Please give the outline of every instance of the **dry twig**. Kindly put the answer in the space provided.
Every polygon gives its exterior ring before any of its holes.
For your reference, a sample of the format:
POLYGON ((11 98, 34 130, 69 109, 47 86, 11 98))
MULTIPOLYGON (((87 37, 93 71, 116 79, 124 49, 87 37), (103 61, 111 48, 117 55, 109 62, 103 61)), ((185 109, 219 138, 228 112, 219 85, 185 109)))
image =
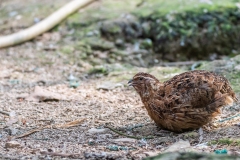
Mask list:
POLYGON ((4 111, 0 111, 0 113, 1 113, 5 115, 10 116, 10 113, 4 111))
POLYGON ((82 1, 77 0, 73 0, 55 12, 44 20, 31 27, 21 31, 20 32, 5 36, 0 37, 0 48, 6 47, 22 43, 26 41, 30 40, 39 35, 49 30, 58 24, 67 17, 77 11, 78 9, 83 8, 89 4, 95 1, 96 0, 80 0, 82 1))
POLYGON ((51 128, 56 128, 54 129, 63 128, 68 128, 80 125, 85 119, 86 118, 78 120, 77 120, 63 124, 51 125, 47 125, 47 126, 36 129, 34 129, 28 132, 21 135, 14 137, 17 138, 22 138, 32 134, 36 132, 38 132, 44 129, 51 128))

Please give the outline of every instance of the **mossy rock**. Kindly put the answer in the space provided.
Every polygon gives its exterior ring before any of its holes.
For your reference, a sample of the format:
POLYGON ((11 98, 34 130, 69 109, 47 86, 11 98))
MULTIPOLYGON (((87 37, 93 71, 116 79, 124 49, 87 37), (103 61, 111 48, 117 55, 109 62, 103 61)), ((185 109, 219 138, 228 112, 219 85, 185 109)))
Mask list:
POLYGON ((131 41, 137 38, 142 35, 142 29, 141 25, 139 21, 135 16, 131 15, 127 15, 127 16, 119 18, 115 20, 103 21, 100 27, 100 32, 102 36, 111 40, 115 40, 120 38, 124 38, 125 40, 129 40, 131 41))
POLYGON ((147 48, 151 47, 158 58, 159 58, 171 61, 208 59, 212 54, 221 55, 231 55, 240 52, 238 31, 240 30, 240 10, 234 6, 210 6, 203 8, 199 8, 195 10, 188 10, 180 12, 172 12, 164 14, 159 11, 155 11, 148 15, 143 17, 136 17, 127 19, 121 18, 117 20, 112 20, 104 22, 100 28, 100 32, 102 36, 110 40, 114 41, 120 37, 123 38, 129 42, 134 42, 138 39, 148 39, 151 43, 146 47, 146 43, 142 43, 141 45, 147 48))
POLYGON ((208 154, 203 153, 185 152, 180 153, 178 152, 169 153, 166 153, 158 155, 159 156, 145 158, 145 160, 220 160, 218 159, 225 160, 240 160, 240 158, 239 156, 227 155, 208 154))

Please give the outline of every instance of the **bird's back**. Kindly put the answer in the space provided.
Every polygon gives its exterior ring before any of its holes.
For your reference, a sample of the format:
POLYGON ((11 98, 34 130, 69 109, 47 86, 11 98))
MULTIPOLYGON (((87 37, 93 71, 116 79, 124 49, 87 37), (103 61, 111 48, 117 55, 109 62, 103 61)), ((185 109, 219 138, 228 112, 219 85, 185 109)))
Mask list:
POLYGON ((165 96, 179 94, 187 96, 181 98, 188 98, 190 102, 192 97, 193 101, 194 99, 199 98, 206 99, 212 101, 215 97, 217 93, 222 94, 227 94, 232 97, 235 102, 237 99, 234 92, 231 87, 229 81, 224 77, 213 72, 210 72, 202 70, 195 70, 193 71, 185 72, 181 74, 175 76, 169 80, 164 82, 165 90, 165 96))
POLYGON ((235 101, 237 101, 235 94, 226 78, 222 76, 215 73, 201 70, 192 71, 183 73, 176 76, 169 80, 164 82, 164 92, 161 91, 161 96, 160 93, 159 101, 155 101, 155 104, 159 103, 159 108, 154 110, 158 111, 159 117, 162 117, 164 120, 160 118, 151 116, 155 121, 158 125, 164 128, 175 131, 182 131, 190 129, 194 129, 198 128, 207 123, 220 112, 219 109, 220 107, 231 104, 235 101))

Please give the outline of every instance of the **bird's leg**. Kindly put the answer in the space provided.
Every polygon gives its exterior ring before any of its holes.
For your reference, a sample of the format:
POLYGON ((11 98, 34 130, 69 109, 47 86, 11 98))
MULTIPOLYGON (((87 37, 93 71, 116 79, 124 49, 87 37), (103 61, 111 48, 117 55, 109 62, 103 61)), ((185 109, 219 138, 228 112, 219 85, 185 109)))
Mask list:
POLYGON ((199 144, 202 142, 203 138, 203 130, 201 126, 198 131, 199 133, 199 144))

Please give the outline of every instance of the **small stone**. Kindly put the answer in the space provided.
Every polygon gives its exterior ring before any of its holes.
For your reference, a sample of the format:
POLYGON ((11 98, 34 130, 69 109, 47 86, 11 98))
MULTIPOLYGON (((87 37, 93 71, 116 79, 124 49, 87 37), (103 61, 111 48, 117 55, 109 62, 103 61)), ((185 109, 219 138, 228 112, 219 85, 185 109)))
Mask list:
POLYGON ((208 149, 209 147, 208 143, 202 143, 197 145, 193 148, 202 149, 208 149))
POLYGON ((7 148, 15 148, 20 147, 20 143, 16 141, 10 141, 6 143, 5 146, 7 148))
POLYGON ((179 151, 183 151, 188 148, 190 148, 190 144, 189 141, 185 141, 181 140, 175 143, 170 146, 168 146, 170 147, 163 152, 172 152, 179 151))
POLYGON ((73 75, 71 74, 67 77, 68 81, 74 81, 79 80, 73 75))
POLYGON ((113 139, 114 142, 118 142, 129 143, 134 143, 138 140, 131 138, 121 138, 117 139, 113 139))
POLYGON ((106 129, 100 129, 92 128, 88 130, 88 133, 92 134, 103 133, 104 133, 108 130, 106 129))

